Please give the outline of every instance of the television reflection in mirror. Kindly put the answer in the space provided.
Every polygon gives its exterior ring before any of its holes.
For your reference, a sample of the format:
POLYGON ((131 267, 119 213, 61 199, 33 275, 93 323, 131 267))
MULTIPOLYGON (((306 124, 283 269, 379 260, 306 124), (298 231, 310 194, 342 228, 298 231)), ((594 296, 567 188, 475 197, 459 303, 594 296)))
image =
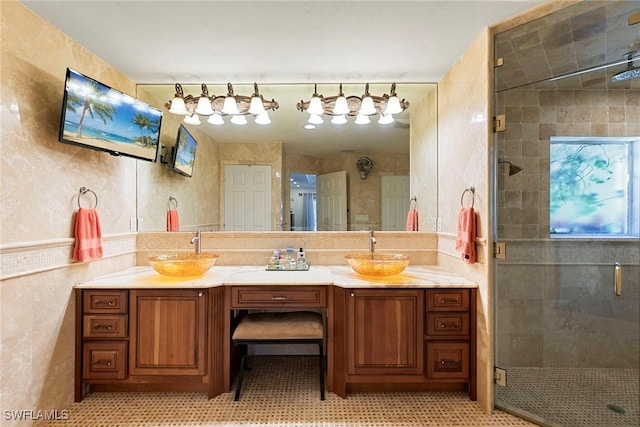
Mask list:
POLYGON ((195 139, 182 124, 181 124, 178 130, 175 148, 172 159, 171 169, 180 174, 187 177, 192 177, 196 154, 197 141, 195 139))
POLYGON ((162 112, 158 109, 71 69, 67 67, 59 134, 59 142, 106 152, 116 156, 125 156, 156 163, 162 117, 162 112))

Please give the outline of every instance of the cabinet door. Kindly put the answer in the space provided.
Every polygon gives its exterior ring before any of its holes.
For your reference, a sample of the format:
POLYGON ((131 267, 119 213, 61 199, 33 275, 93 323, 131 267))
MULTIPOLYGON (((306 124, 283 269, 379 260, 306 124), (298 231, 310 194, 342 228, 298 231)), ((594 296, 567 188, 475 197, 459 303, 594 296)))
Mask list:
POLYGON ((423 375, 424 371, 423 339, 424 311, 424 298, 422 290, 384 290, 359 289, 347 291, 347 374, 394 375, 423 375))
POLYGON ((130 321, 131 329, 129 359, 130 375, 204 375, 206 371, 206 291, 193 289, 181 290, 130 290, 130 321))

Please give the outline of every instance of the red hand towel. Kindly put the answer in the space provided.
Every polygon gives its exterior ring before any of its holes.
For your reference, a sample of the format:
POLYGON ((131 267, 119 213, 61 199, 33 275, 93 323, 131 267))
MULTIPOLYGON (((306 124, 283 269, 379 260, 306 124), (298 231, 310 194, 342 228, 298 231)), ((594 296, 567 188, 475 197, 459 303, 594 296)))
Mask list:
POLYGON ((98 214, 96 209, 90 209, 80 208, 77 213, 75 227, 75 243, 73 251, 73 259, 79 261, 86 261, 97 258, 103 257, 103 249, 101 239, 101 226, 98 214))
POLYGON ((406 231, 418 231, 418 214, 417 210, 411 208, 408 212, 407 216, 406 227, 406 231))
POLYGON ((171 209, 167 211, 167 231, 179 231, 179 218, 178 211, 174 209, 171 209))
POLYGON ((476 260, 475 241, 476 235, 476 215, 473 208, 468 208, 462 207, 459 213, 456 246, 456 250, 460 252, 463 260, 468 263, 474 263, 476 260))

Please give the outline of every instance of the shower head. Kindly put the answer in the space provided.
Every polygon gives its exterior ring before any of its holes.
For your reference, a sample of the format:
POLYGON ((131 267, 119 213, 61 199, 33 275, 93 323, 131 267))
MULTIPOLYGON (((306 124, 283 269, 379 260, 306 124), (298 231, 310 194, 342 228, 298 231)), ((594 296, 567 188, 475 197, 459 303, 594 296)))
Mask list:
POLYGON ((509 176, 515 175, 523 170, 523 168, 513 164, 509 163, 509 176))
POLYGON ((516 174, 522 171, 523 169, 522 167, 515 165, 508 161, 504 160, 498 160, 498 163, 504 163, 509 165, 508 176, 511 176, 516 174))
POLYGON ((625 71, 619 72, 615 74, 611 77, 611 81, 616 82, 621 82, 640 77, 640 67, 634 67, 633 62, 633 55, 637 52, 629 52, 626 54, 627 58, 627 67, 625 71))

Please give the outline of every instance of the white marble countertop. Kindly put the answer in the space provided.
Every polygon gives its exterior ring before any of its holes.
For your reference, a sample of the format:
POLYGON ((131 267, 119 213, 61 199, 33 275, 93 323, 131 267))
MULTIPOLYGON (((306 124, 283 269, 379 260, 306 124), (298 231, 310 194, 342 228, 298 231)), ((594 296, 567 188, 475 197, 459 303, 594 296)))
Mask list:
POLYGON ((409 266, 401 273, 393 276, 376 278, 361 275, 355 272, 348 266, 330 266, 333 279, 333 285, 346 288, 371 288, 375 287, 388 288, 404 287, 407 288, 421 288, 425 287, 434 288, 442 287, 469 288, 477 288, 478 284, 474 282, 437 268, 430 266, 409 266))
POLYGON ((162 276, 149 266, 137 266, 115 273, 99 277, 93 280, 77 283, 75 287, 89 289, 112 288, 205 288, 228 285, 333 285, 346 288, 427 288, 449 287, 462 288, 477 288, 476 283, 431 266, 410 266, 398 275, 378 278, 359 275, 347 266, 311 266, 308 271, 266 271, 265 267, 257 266, 215 266, 202 276, 181 278, 162 276))

